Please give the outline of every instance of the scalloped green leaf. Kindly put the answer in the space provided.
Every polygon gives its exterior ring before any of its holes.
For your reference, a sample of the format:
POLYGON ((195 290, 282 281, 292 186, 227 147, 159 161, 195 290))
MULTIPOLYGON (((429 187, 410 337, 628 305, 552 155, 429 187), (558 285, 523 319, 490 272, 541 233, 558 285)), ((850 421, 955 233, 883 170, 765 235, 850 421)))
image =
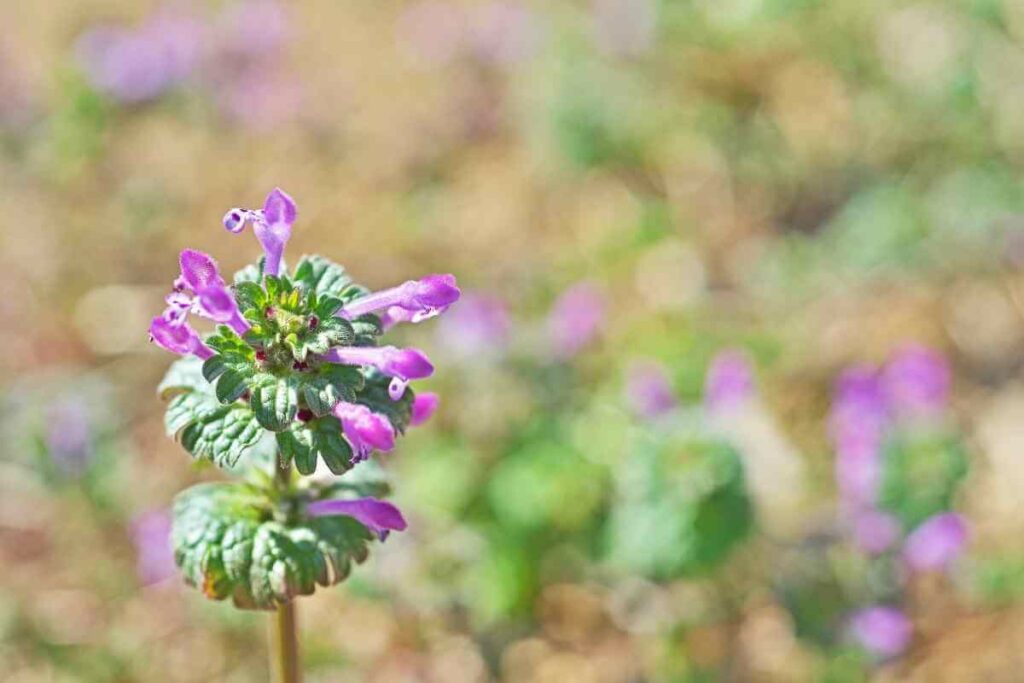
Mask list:
POLYGON ((285 462, 293 461, 301 474, 308 475, 313 473, 318 459, 322 459, 331 472, 337 475, 343 474, 352 467, 351 461, 352 453, 350 446, 344 438, 340 422, 331 415, 293 426, 290 430, 276 434, 280 452, 285 462))
POLYGON ((341 295, 350 287, 352 281, 343 267, 321 256, 312 256, 303 256, 296 269, 294 277, 296 284, 300 285, 307 291, 313 292, 318 296, 330 295, 345 300, 341 295))
POLYGON ((291 377, 278 377, 268 374, 259 374, 254 377, 251 383, 251 393, 250 404, 257 421, 266 429, 277 432, 287 429, 295 419, 298 408, 298 379, 291 377))
POLYGON ((300 595, 312 595, 317 585, 332 586, 348 577, 353 562, 363 562, 368 554, 368 544, 373 538, 367 529, 351 518, 337 516, 312 519, 292 524, 273 519, 268 501, 254 488, 241 483, 213 483, 197 485, 180 494, 175 501, 172 540, 176 561, 187 583, 197 587, 209 598, 219 600, 230 597, 241 608, 272 609, 300 595))
POLYGON ((234 295, 239 308, 243 312, 250 310, 262 311, 267 305, 268 301, 266 293, 262 287, 255 281, 238 282, 234 287, 234 295))
POLYGON ((356 398, 356 392, 364 386, 364 377, 358 369, 350 366, 328 364, 323 366, 314 374, 303 376, 301 388, 303 398, 308 408, 318 417, 328 414, 339 401, 355 402, 356 398))

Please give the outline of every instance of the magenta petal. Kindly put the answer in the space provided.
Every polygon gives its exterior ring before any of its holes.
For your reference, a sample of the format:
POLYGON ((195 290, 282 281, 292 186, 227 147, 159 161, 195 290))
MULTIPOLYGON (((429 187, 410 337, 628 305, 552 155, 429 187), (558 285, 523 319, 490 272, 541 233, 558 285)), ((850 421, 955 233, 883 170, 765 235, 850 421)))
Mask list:
POLYGON ((725 350, 716 355, 709 367, 705 381, 705 403, 710 410, 716 411, 727 410, 742 404, 753 396, 755 389, 752 365, 745 354, 738 350, 725 350))
POLYGON ((967 540, 967 527, 962 517, 954 513, 943 513, 930 518, 917 527, 907 538, 904 545, 903 556, 905 562, 913 571, 936 571, 946 569, 960 554, 967 540))
POLYGON ((412 304, 417 307, 443 308, 455 303, 459 299, 461 292, 457 285, 454 275, 445 274, 443 275, 431 275, 423 278, 416 283, 415 293, 412 304))
POLYGON ((358 521, 383 540, 387 535, 389 531, 402 531, 407 528, 407 524, 399 509, 390 503, 374 498, 367 497, 353 500, 324 500, 311 503, 307 506, 307 513, 315 517, 340 515, 350 517, 358 521))
POLYGON ((381 369, 384 373, 406 380, 420 379, 428 377, 433 373, 434 367, 425 354, 417 348, 410 348, 390 350, 381 369))
POLYGON ((353 450, 353 461, 358 462, 366 459, 372 450, 389 451, 394 448, 395 440, 394 428, 385 416, 372 411, 366 406, 342 401, 337 404, 333 410, 334 414, 341 422, 343 431, 353 450))
POLYGON ((224 282, 219 273, 216 261, 208 255, 197 250, 185 249, 180 254, 179 260, 182 278, 189 288, 196 292, 214 286, 224 286, 224 282))
POLYGON ((904 613, 896 608, 884 606, 872 606, 857 612, 850 621, 851 634, 859 644, 874 655, 881 658, 887 658, 899 655, 906 649, 912 636, 912 625, 904 613))
POLYGON ((410 425, 415 426, 421 425, 429 419, 435 412, 439 404, 439 398, 438 394, 431 392, 424 392, 416 395, 412 407, 412 412, 410 425))
POLYGON ((159 346, 173 353, 182 354, 194 354, 204 359, 213 355, 211 350, 203 343, 196 332, 186 322, 174 323, 161 316, 156 316, 151 322, 149 330, 150 339, 159 346))
POLYGON ((895 410, 908 415, 935 415, 945 409, 948 403, 951 375, 949 364, 941 354, 929 348, 918 346, 912 346, 903 349, 894 355, 883 370, 882 377, 887 398, 895 410))
POLYGON ((286 224, 290 225, 294 223, 297 217, 297 207, 292 197, 279 188, 275 188, 268 195, 265 201, 263 209, 265 221, 269 224, 286 224))

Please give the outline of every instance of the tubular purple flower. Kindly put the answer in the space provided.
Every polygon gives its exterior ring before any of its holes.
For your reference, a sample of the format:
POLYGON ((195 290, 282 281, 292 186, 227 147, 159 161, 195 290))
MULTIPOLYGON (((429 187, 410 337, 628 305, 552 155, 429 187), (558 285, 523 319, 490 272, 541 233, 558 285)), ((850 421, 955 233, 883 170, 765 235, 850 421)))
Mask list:
POLYGON ((668 377, 664 369, 660 364, 650 361, 642 361, 633 364, 629 372, 626 389, 627 400, 635 413, 641 417, 649 419, 655 419, 671 411, 677 406, 678 402, 668 377))
POLYGON ((944 513, 931 517, 920 525, 908 536, 904 545, 903 560, 912 571, 920 572, 945 570, 961 553, 966 543, 968 533, 966 523, 960 515, 953 513, 944 513))
POLYGON ((853 637, 862 647, 875 656, 885 659, 897 656, 906 650, 912 636, 912 625, 904 613, 898 609, 886 606, 876 605, 864 609, 854 614, 850 621, 850 630, 853 637))
POLYGON ((313 517, 332 516, 337 515, 351 517, 359 522, 376 535, 383 541, 391 531, 402 531, 407 528, 407 524, 399 509, 391 503, 370 497, 350 500, 324 500, 311 503, 306 508, 308 514, 313 517))
POLYGON ((412 407, 412 413, 410 423, 411 426, 418 426, 429 420, 436 411, 439 404, 439 395, 430 391, 416 394, 412 407))
POLYGON ((744 403, 753 396, 755 389, 752 365, 746 354, 738 350, 725 350, 716 355, 710 365, 705 379, 704 400, 708 409, 712 411, 728 410, 744 403))
POLYGON ((352 463, 366 460, 372 450, 389 451, 394 448, 395 438, 394 428, 385 416, 374 412, 364 405, 343 402, 339 402, 332 411, 341 422, 343 431, 353 450, 352 463))
POLYGON ((246 334, 250 327, 249 323, 242 317, 235 300, 220 274, 216 261, 208 255, 196 250, 186 249, 181 252, 179 259, 181 273, 174 283, 174 290, 165 299, 168 306, 164 314, 165 319, 173 323, 183 323, 190 312, 222 324, 228 324, 240 335, 246 334))
POLYGON ((275 276, 279 274, 283 258, 284 249, 291 235, 291 230, 297 216, 297 210, 294 200, 286 193, 279 188, 274 188, 267 197, 262 210, 253 210, 234 208, 228 211, 223 218, 223 224, 228 231, 236 234, 241 232, 247 223, 252 223, 254 233, 264 250, 265 255, 264 274, 275 276))
POLYGON ((431 318, 443 312, 452 304, 458 300, 461 293, 452 274, 426 276, 419 280, 410 280, 399 286, 364 296, 351 302, 339 311, 338 316, 350 319, 383 309, 399 308, 412 313, 408 320, 415 323, 431 318))
POLYGON ((894 409, 902 414, 912 416, 934 416, 941 413, 947 407, 950 385, 950 370, 948 362, 940 353, 922 346, 909 346, 896 353, 886 365, 883 371, 883 381, 886 397, 894 409))
POLYGON ((188 354, 193 354, 204 360, 214 355, 213 351, 203 343, 198 334, 186 321, 172 321, 163 316, 156 316, 151 322, 149 329, 149 337, 150 341, 170 352, 183 355, 188 354))
POLYGON ((352 365, 371 366, 376 368, 384 374, 401 380, 405 382, 428 377, 433 373, 434 367, 423 352, 413 347, 401 349, 390 345, 382 347, 336 347, 323 356, 327 361, 352 365))

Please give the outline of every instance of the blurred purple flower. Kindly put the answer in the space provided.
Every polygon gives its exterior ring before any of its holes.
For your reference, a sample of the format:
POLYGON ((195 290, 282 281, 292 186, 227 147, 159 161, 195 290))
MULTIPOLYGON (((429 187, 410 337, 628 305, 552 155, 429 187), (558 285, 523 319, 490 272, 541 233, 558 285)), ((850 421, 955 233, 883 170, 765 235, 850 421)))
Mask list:
POLYGON ((413 404, 410 422, 410 426, 418 426, 429 420, 436 411, 439 404, 439 395, 433 392, 424 392, 416 394, 413 404))
POLYGON ((835 462, 835 472, 838 489, 844 504, 854 511, 873 505, 876 498, 881 476, 881 462, 879 454, 870 452, 850 452, 846 453, 838 453, 835 462))
POLYGON ((859 549, 866 553, 873 555, 881 554, 891 547, 899 538, 901 529, 897 520, 892 516, 874 509, 866 509, 854 514, 853 525, 853 535, 855 543, 859 549))
POLYGON ((594 0, 592 4, 592 12, 595 40, 599 48, 606 53, 625 56, 636 56, 647 52, 654 44, 658 21, 656 0, 594 0))
POLYGON ((627 399, 632 409, 638 416, 649 419, 655 419, 671 411, 679 404, 672 387, 671 383, 663 366, 653 361, 638 361, 631 366, 628 372, 626 391, 627 399))
POLYGON ((904 545, 903 556, 904 561, 911 570, 920 572, 944 570, 960 555, 967 541, 967 526, 962 517, 954 513, 943 513, 931 517, 916 528, 907 538, 904 545))
POLYGON ((910 346, 899 351, 889 360, 883 371, 883 380, 886 397, 893 409, 904 415, 917 416, 921 415, 932 416, 939 414, 946 409, 949 397, 951 371, 946 360, 939 352, 920 346, 910 346))
POLYGON ((244 0, 228 5, 221 18, 221 30, 217 40, 219 58, 236 56, 248 59, 264 59, 269 54, 282 50, 290 38, 291 25, 286 7, 276 0, 244 0))
POLYGON ((347 516, 357 520, 383 541, 392 530, 399 531, 406 529, 407 523, 398 508, 392 504, 379 499, 367 497, 349 500, 323 500, 310 503, 307 507, 307 513, 313 517, 328 516, 347 516))
POLYGON ((585 281, 575 284, 564 291, 554 304, 548 318, 548 328, 554 354, 561 359, 566 359, 575 355, 594 340, 604 327, 606 303, 605 296, 594 282, 585 281))
POLYGON ((704 400, 708 409, 714 411, 728 410, 744 403, 753 396, 755 389, 752 364, 744 353, 738 350, 725 350, 716 355, 710 365, 705 378, 704 400))
POLYGON ((888 417, 888 406, 882 384, 877 372, 869 366, 854 366, 844 371, 837 380, 829 422, 834 445, 839 456, 852 455, 865 457, 878 454, 888 417))
POLYGON ((202 26, 196 19, 174 10, 164 9, 157 12, 137 27, 98 26, 88 30, 78 40, 76 52, 88 78, 93 87, 124 103, 138 103, 153 99, 181 83, 191 75, 199 64, 202 54, 202 26))
POLYGON ((436 0, 423 0, 408 5, 398 20, 396 30, 398 41, 411 55, 417 65, 440 66, 449 62, 457 56, 463 48, 466 37, 465 16, 460 8, 450 3, 436 0))
POLYGON ((52 404, 47 414, 45 444, 50 457, 58 469, 65 474, 74 476, 83 473, 93 456, 92 430, 88 408, 80 399, 62 399, 52 404))
POLYGON ((166 510, 159 509, 143 512, 132 521, 130 532, 137 552, 137 573, 143 584, 150 585, 176 576, 177 572, 171 540, 172 521, 170 516, 166 510))
POLYGON ((485 294, 470 294, 463 297, 457 306, 453 307, 440 322, 436 332, 440 346, 462 359, 477 360, 492 358, 504 350, 511 331, 511 322, 506 305, 499 298, 485 294))
POLYGON ((468 44, 471 54, 481 62, 506 67, 524 60, 534 53, 540 41, 541 34, 536 17, 529 8, 518 2, 496 0, 475 8, 469 18, 468 44))
POLYGON ((876 605, 864 609, 854 614, 850 621, 850 630, 853 637, 862 647, 875 656, 884 659, 897 656, 906 650, 912 637, 912 625, 906 615, 901 611, 892 607, 876 605))

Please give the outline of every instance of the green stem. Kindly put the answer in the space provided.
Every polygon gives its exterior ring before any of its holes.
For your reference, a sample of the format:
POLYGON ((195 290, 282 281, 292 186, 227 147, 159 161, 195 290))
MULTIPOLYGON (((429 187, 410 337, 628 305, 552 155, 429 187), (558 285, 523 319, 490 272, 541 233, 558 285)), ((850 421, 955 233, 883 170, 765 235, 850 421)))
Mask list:
MULTIPOLYGON (((293 600, 278 607, 271 624, 271 665, 278 683, 300 683, 301 679, 299 649, 296 618, 296 604, 293 600)), ((277 466, 276 471, 276 481, 283 491, 288 491, 291 485, 291 464, 286 467, 277 466)))

